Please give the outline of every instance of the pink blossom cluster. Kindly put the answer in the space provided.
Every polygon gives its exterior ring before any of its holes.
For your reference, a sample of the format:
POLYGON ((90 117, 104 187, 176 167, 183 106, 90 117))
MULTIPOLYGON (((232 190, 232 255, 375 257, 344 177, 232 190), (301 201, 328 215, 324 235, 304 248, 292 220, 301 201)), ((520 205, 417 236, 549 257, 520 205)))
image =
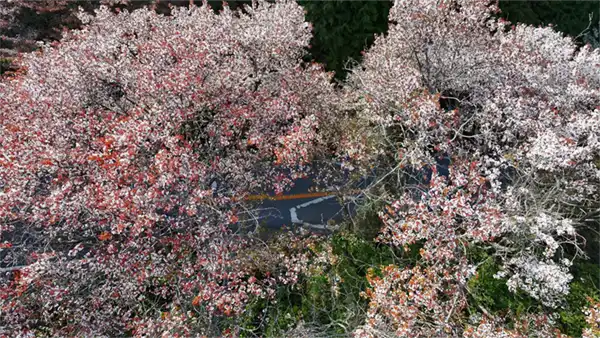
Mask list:
POLYGON ((600 302, 592 299, 588 299, 589 304, 590 302, 589 308, 585 309, 587 328, 584 328, 582 338, 592 338, 600 336, 600 302))
MULTIPOLYGON (((103 6, 93 15, 79 12, 84 28, 66 33, 63 39, 17 59, 20 71, 0 83, 0 294, 0 335, 22 336, 49 335, 223 336, 240 334, 237 329, 222 331, 217 322, 245 313, 247 304, 257 299, 272 300, 279 286, 294 287, 308 276, 327 274, 335 294, 339 277, 328 269, 338 260, 331 247, 312 237, 283 236, 268 245, 244 233, 255 214, 244 198, 252 192, 272 190, 282 193, 305 174, 311 161, 341 155, 343 168, 378 174, 364 195, 388 206, 378 214, 383 226, 377 238, 378 244, 420 252, 413 266, 388 265, 370 271, 363 296, 369 300, 365 323, 353 332, 356 336, 467 337, 525 337, 536 327, 540 337, 555 335, 551 318, 530 316, 512 328, 486 314, 478 324, 462 321, 469 297, 468 280, 476 277, 481 262, 473 262, 467 253, 474 248, 484 249, 501 268, 495 277, 505 280, 510 291, 523 291, 547 307, 559 307, 569 291, 571 262, 584 254, 578 227, 599 211, 600 166, 600 50, 576 46, 572 40, 549 28, 514 25, 495 17, 499 8, 485 0, 402 0, 392 6, 388 35, 378 37, 340 91, 322 66, 301 61, 312 34, 301 7, 292 1, 258 1, 238 12, 226 7, 216 15, 208 5, 173 9, 168 17, 147 8, 116 13, 103 6), (437 169, 443 159, 450 159, 450 167, 437 169)), ((588 310, 588 337, 597 333, 598 307, 594 302, 588 310)), ((0 5, 0 15, 12 16, 10 7, 0 5)))
POLYGON ((252 247, 254 241, 241 233, 252 205, 243 205, 244 196, 255 190, 286 189, 303 164, 320 151, 330 141, 314 133, 336 119, 329 106, 334 102, 330 75, 319 66, 301 62, 310 38, 310 28, 299 5, 289 2, 257 2, 240 12, 225 8, 217 15, 208 6, 173 9, 169 17, 147 9, 114 13, 104 6, 93 16, 80 12, 83 29, 67 32, 61 42, 45 46, 37 53, 24 55, 17 61, 23 73, 0 83, 0 214, 3 245, 1 295, 1 334, 16 335, 43 329, 51 335, 97 335, 120 336, 128 332, 141 336, 147 334, 188 335, 203 316, 231 316, 242 313, 249 298, 272 298, 276 283, 296 283, 307 257, 290 258, 283 271, 257 276, 241 258, 239 253, 252 247), (219 190, 210 189, 216 180, 219 190))
POLYGON ((413 335, 417 332, 424 337, 455 336, 460 332, 458 327, 450 319, 461 311, 466 304, 466 300, 458 285, 453 283, 454 279, 463 279, 467 277, 460 268, 464 264, 458 263, 459 267, 455 269, 445 267, 441 265, 434 265, 423 268, 419 266, 401 269, 393 265, 387 266, 382 269, 383 277, 372 275, 368 276, 369 287, 363 295, 369 299, 369 305, 366 322, 354 332, 354 336, 363 337, 396 336, 400 337, 413 335), (440 301, 447 296, 448 300, 440 301))
POLYGON ((499 319, 492 319, 485 317, 476 325, 472 326, 468 326, 462 336, 466 338, 485 338, 489 337, 508 338, 542 338, 546 337, 567 338, 568 336, 561 333, 554 326, 554 321, 550 316, 544 315, 525 315, 514 323, 512 328, 508 328, 505 322, 499 319))
POLYGON ((485 185, 486 179, 478 175, 473 164, 451 169, 452 184, 434 171, 427 191, 418 199, 408 193, 389 207, 386 213, 380 215, 384 225, 379 241, 409 250, 410 245, 423 243, 419 251, 421 261, 417 266, 401 269, 392 265, 383 268, 383 278, 373 277, 369 278, 370 288, 365 294, 370 301, 367 322, 356 335, 377 336, 377 331, 392 332, 399 337, 418 333, 423 336, 457 335, 462 329, 455 321, 467 304, 466 283, 475 273, 476 267, 469 265, 464 252, 469 245, 492 241, 501 235, 501 215, 493 195, 485 185))

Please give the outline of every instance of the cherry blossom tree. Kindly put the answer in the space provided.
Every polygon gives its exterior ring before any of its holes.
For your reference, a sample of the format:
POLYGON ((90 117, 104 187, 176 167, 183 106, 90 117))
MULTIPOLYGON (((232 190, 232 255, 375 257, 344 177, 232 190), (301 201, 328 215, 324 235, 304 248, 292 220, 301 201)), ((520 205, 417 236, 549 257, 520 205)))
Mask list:
POLYGON ((60 40, 63 30, 80 28, 82 24, 77 15, 79 6, 86 11, 91 13, 101 5, 106 5, 114 11, 125 8, 131 10, 145 6, 149 6, 163 14, 171 12, 168 5, 172 3, 176 5, 188 5, 190 1, 172 0, 138 0, 134 1, 124 0, 5 0, 0 3, 0 56, 2 64, 1 74, 8 71, 14 71, 16 66, 10 62, 20 53, 33 51, 38 49, 38 41, 50 42, 60 40))
POLYGON ((387 35, 379 37, 365 54, 363 63, 353 70, 345 93, 347 108, 358 118, 342 138, 348 167, 367 168, 377 162, 379 174, 365 196, 381 200, 390 206, 380 214, 384 226, 378 240, 391 245, 408 248, 410 244, 422 246, 418 266, 403 268, 389 266, 382 277, 373 278, 366 296, 371 300, 367 324, 357 333, 377 336, 383 332, 411 336, 462 335, 464 328, 459 317, 469 291, 464 281, 476 274, 478 262, 467 262, 466 251, 475 245, 491 253, 502 268, 497 277, 506 279, 509 291, 521 290, 550 308, 560 305, 572 278, 569 268, 575 258, 584 256, 585 243, 582 233, 589 222, 598 222, 600 174, 600 51, 587 46, 578 49, 572 40, 549 28, 514 25, 495 17, 499 7, 487 1, 445 1, 408 0, 396 2, 390 13, 390 27, 387 35), (443 159, 450 159, 449 174, 437 174, 443 159))
MULTIPOLYGON (((340 92, 320 65, 301 61, 311 36, 302 8, 290 1, 257 2, 237 12, 226 6, 217 15, 208 5, 174 8, 168 17, 148 8, 128 12, 101 7, 93 16, 81 10, 78 17, 84 25, 80 30, 65 32, 61 42, 43 44, 37 52, 18 56, 19 71, 0 82, 0 243, 0 334, 11 336, 53 335, 146 336, 241 335, 235 321, 253 299, 272 299, 280 286, 297 285, 304 275, 323 273, 337 259, 329 245, 325 251, 310 251, 317 239, 285 237, 275 250, 247 233, 258 223, 246 196, 252 192, 284 191, 310 170, 311 160, 337 153, 347 169, 377 174, 361 196, 386 207, 378 211, 382 227, 375 241, 395 252, 419 250, 411 265, 396 264, 374 267, 368 274, 366 322, 354 331, 355 336, 468 337, 558 336, 552 314, 533 314, 520 318, 497 318, 481 305, 476 320, 466 320, 471 292, 468 282, 477 277, 482 263, 468 254, 473 250, 484 251, 499 269, 495 277, 504 281, 509 291, 524 293, 552 312, 570 291, 572 261, 585 256, 585 226, 599 221, 600 211, 600 51, 581 46, 549 28, 514 25, 495 17, 499 7, 484 0, 401 0, 391 9, 389 34, 377 38, 340 92)), ((590 300, 587 337, 597 332, 598 304, 590 300)), ((319 332, 309 325, 291 332, 319 332)), ((0 15, 12 15, 5 5, 0 15)))
POLYGON ((596 337, 600 335, 600 305, 598 301, 594 301, 593 299, 588 299, 589 303, 590 303, 589 307, 585 311, 586 317, 586 321, 589 327, 583 330, 583 338, 589 338, 596 337))
POLYGON ((301 6, 288 2, 267 3, 260 1, 240 12, 225 8, 217 15, 207 6, 174 9, 169 17, 147 9, 114 13, 104 6, 92 16, 82 12, 79 17, 86 25, 80 30, 66 32, 60 43, 45 44, 41 50, 18 58, 21 73, 0 83, 0 144, 3 150, 0 160, 1 312, 1 334, 96 335, 120 336, 125 333, 158 335, 221 334, 219 319, 241 312, 249 297, 271 297, 277 282, 293 283, 299 269, 281 267, 281 279, 276 270, 255 277, 238 255, 253 243, 241 230, 253 216, 243 197, 254 190, 274 189, 283 192, 294 177, 303 176, 306 163, 328 147, 335 132, 334 94, 329 75, 318 65, 300 61, 311 36, 301 6))
MULTIPOLYGON (((168 6, 186 6, 190 4, 190 0, 139 0, 135 1, 125 0, 5 0, 0 3, 0 38, 2 42, 1 54, 14 55, 18 52, 28 52, 36 49, 36 42, 41 40, 47 42, 59 40, 63 29, 80 28, 81 23, 77 17, 78 8, 82 7, 90 13, 101 5, 105 5, 114 10, 126 8, 130 10, 148 6, 164 14, 170 12, 168 6)), ((233 8, 238 7, 234 4, 233 8)))

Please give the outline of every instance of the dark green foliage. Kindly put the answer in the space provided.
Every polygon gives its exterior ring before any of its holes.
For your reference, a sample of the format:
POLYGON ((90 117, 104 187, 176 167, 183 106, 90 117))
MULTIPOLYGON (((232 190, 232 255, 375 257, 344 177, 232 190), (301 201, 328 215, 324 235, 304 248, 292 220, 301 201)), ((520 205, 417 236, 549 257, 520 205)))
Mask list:
POLYGON ((11 63, 12 63, 11 59, 7 58, 0 58, 0 75, 10 70, 11 68, 11 63))
POLYGON ((470 301, 470 305, 469 312, 474 313, 484 310, 501 317, 511 317, 516 316, 517 320, 523 314, 539 312, 543 310, 542 305, 534 299, 520 292, 515 293, 511 293, 506 285, 506 279, 497 279, 493 276, 499 271, 499 267, 491 256, 483 260, 477 271, 477 275, 468 282, 470 301))
POLYGON ((246 311, 242 317, 240 325, 243 329, 241 333, 241 337, 269 336, 281 336, 282 333, 296 325, 301 318, 300 307, 302 303, 302 294, 293 290, 289 287, 285 286, 280 286, 277 290, 276 295, 274 300, 270 301, 262 299, 255 300, 246 307, 246 311))
POLYGON ((379 210, 383 210, 384 205, 382 203, 378 204, 377 203, 373 205, 364 205, 358 208, 354 222, 348 224, 349 230, 350 230, 361 238, 368 240, 372 240, 376 238, 383 226, 383 224, 378 215, 379 210))
POLYGON ((302 1, 297 1, 307 10, 306 20, 313 24, 314 34, 310 51, 312 59, 325 64, 328 70, 335 71, 337 79, 342 79, 346 73, 345 67, 348 60, 361 61, 361 51, 366 49, 374 40, 374 36, 387 31, 389 8, 393 5, 391 1, 302 1))
POLYGON ((560 319, 559 320, 559 325, 562 332, 574 337, 578 337, 582 335, 582 330, 586 324, 584 315, 582 309, 588 306, 588 297, 596 300, 600 300, 600 267, 596 264, 585 262, 580 262, 575 264, 572 270, 574 277, 573 281, 570 285, 570 292, 567 296, 565 306, 559 310, 560 319))
MULTIPOLYGON (((252 1, 250 0, 234 0, 230 1, 227 1, 228 6, 233 10, 239 9, 243 9, 245 4, 246 5, 251 5, 252 1)), ((209 0, 208 3, 211 7, 214 10, 218 12, 219 11, 223 8, 223 3, 222 1, 214 0, 209 0)), ((198 0, 199 1, 195 1, 196 5, 200 6, 202 2, 198 0)))
POLYGON ((514 1, 500 0, 500 7, 502 11, 502 16, 512 22, 519 22, 534 25, 540 25, 545 26, 552 23, 556 29, 564 33, 574 37, 578 35, 585 30, 589 22, 588 14, 593 13, 593 22, 592 26, 598 27, 599 21, 600 1, 579 1, 575 0, 567 1, 554 1, 550 0, 542 1, 536 0, 514 1))
POLYGON ((600 214, 596 214, 596 216, 589 216, 590 220, 586 222, 577 230, 585 239, 585 245, 584 249, 586 253, 590 258, 590 261, 600 266, 600 214), (590 219, 595 217, 596 221, 590 219))
POLYGON ((377 270, 381 266, 392 264, 397 261, 398 253, 388 246, 378 244, 370 240, 366 240, 350 233, 335 234, 332 239, 333 253, 338 256, 338 261, 335 267, 336 271, 343 281, 340 291, 343 295, 345 289, 349 293, 357 292, 355 290, 364 291, 367 285, 366 277, 367 273, 370 268, 377 270))
POLYGON ((532 313, 557 312, 559 316, 557 323, 561 332, 573 337, 580 337, 583 329, 586 325, 585 316, 582 310, 588 306, 588 297, 597 300, 600 295, 600 267, 595 264, 583 261, 576 262, 571 271, 574 277, 570 287, 570 291, 561 307, 555 310, 545 308, 541 303, 521 292, 513 293, 509 291, 506 285, 506 279, 497 279, 492 276, 499 271, 499 266, 492 257, 480 249, 471 249, 469 253, 469 260, 473 262, 482 262, 477 271, 477 275, 468 282, 469 294, 469 313, 480 313, 483 309, 494 315, 511 319, 518 320, 524 314, 532 313))
POLYGON ((368 284, 366 278, 367 271, 371 268, 377 272, 380 266, 394 263, 398 253, 386 246, 381 246, 371 241, 367 241, 349 233, 339 233, 326 240, 337 259, 328 270, 321 273, 312 275, 302 280, 296 287, 280 286, 277 291, 275 301, 255 300, 242 318, 243 336, 280 336, 301 321, 310 327, 317 328, 329 337, 344 333, 363 323, 368 301, 359 295, 366 289, 368 284))

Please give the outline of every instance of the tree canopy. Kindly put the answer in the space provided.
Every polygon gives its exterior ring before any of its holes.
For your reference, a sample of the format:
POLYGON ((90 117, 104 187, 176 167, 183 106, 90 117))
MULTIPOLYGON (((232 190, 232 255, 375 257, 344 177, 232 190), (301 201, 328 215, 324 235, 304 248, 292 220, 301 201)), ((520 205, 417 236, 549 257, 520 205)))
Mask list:
MULTIPOLYGON (((392 5, 381 3, 346 5, 330 3, 323 7, 343 13, 350 7, 364 17, 389 9, 385 28, 374 22, 364 35, 348 25, 337 33, 373 41, 357 61, 348 65, 348 77, 334 82, 334 75, 306 55, 313 40, 313 56, 337 61, 352 55, 359 42, 336 54, 338 46, 310 23, 312 3, 257 1, 234 9, 225 4, 217 12, 207 4, 171 7, 167 14, 151 6, 131 10, 102 6, 93 13, 78 11, 79 29, 65 30, 58 41, 41 43, 39 49, 16 56, 16 70, 0 80, 0 276, 0 335, 23 337, 46 336, 196 336, 515 337, 598 337, 600 331, 599 267, 586 261, 599 236, 600 206, 600 50, 553 29, 506 21, 497 4, 484 0, 402 0, 392 5), (355 205, 336 233, 319 234, 285 230, 260 237, 259 204, 247 198, 252 192, 286 193, 298 178, 314 174, 337 190, 341 202, 355 205), (343 177, 345 187, 333 179, 343 177), (384 28, 387 34, 371 35, 384 28)), ((351 20, 342 14, 326 23, 351 20)), ((337 70, 342 63, 329 62, 337 70)))

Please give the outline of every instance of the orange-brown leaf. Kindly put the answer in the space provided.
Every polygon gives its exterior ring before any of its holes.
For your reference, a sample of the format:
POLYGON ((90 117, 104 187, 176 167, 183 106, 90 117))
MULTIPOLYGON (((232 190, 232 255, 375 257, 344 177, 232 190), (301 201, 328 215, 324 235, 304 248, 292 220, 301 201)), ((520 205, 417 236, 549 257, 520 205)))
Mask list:
POLYGON ((111 239, 112 238, 112 234, 109 232, 102 232, 98 237, 98 239, 102 241, 111 239))

